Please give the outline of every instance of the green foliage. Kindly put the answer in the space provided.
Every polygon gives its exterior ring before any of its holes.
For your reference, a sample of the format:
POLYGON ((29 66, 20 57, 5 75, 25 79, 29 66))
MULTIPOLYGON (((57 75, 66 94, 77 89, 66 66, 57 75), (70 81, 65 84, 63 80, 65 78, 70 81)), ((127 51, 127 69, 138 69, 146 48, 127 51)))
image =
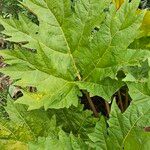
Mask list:
POLYGON ((141 26, 144 16, 144 12, 137 12, 139 1, 135 0, 130 3, 126 0, 118 10, 109 0, 80 0, 76 1, 64 0, 55 0, 51 1, 39 0, 25 0, 20 4, 38 17, 38 23, 23 14, 19 14, 17 19, 12 18, 6 19, 0 18, 0 23, 6 28, 2 33, 6 35, 8 41, 16 43, 14 50, 9 50, 1 51, 0 54, 4 57, 4 61, 8 64, 6 68, 1 68, 1 72, 10 76, 13 81, 13 86, 20 87, 23 95, 14 102, 11 98, 8 98, 7 106, 4 108, 8 116, 1 115, 0 122, 0 149, 9 149, 13 145, 14 149, 39 149, 44 150, 49 148, 58 150, 62 149, 66 150, 75 149, 105 149, 109 150, 113 149, 135 149, 140 148, 145 149, 149 149, 149 135, 143 129, 150 125, 149 119, 150 113, 149 107, 150 102, 149 55, 150 57, 149 47, 143 42, 139 44, 137 39, 141 32, 141 26), (117 91, 125 85, 128 87, 130 96, 132 100, 128 109, 122 114, 115 103, 115 98, 114 98, 109 119, 102 118, 98 119, 93 117, 91 112, 86 110, 79 104, 84 92, 88 91, 89 97, 96 96, 102 97, 106 102, 112 102, 112 98, 117 91), (36 91, 32 92, 26 89, 30 86, 36 87, 36 91), (123 75, 117 76, 120 69, 123 75))
POLYGON ((4 17, 9 17, 10 16, 17 17, 17 14, 22 10, 21 7, 18 6, 18 1, 16 0, 1 0, 0 9, 0 14, 4 17))
POLYGON ((109 121, 108 122, 108 128, 106 128, 105 122, 102 118, 97 124, 93 133, 89 134, 89 137, 92 141, 93 143, 89 145, 92 145, 97 149, 107 150, 111 150, 112 148, 117 149, 137 149, 144 149, 149 148, 149 144, 150 140, 149 134, 144 133, 143 130, 144 127, 150 124, 149 119, 148 120, 150 113, 150 102, 145 102, 141 108, 141 106, 132 104, 124 114, 121 114, 118 109, 117 106, 113 106, 112 109, 109 121))
POLYGON ((24 96, 17 102, 29 105, 29 109, 36 109, 44 106, 45 109, 52 108, 57 108, 70 107, 71 105, 78 106, 78 96, 80 96, 80 89, 85 89, 93 95, 98 95, 109 101, 112 95, 121 87, 122 83, 119 83, 115 78, 118 70, 123 67, 130 65, 130 61, 124 58, 125 55, 131 56, 135 51, 126 50, 129 45, 136 37, 139 26, 140 27, 143 16, 143 14, 137 14, 136 9, 139 3, 136 1, 130 4, 126 3, 122 6, 120 10, 116 12, 114 5, 110 6, 110 10, 107 14, 102 11, 108 7, 108 1, 94 1, 90 3, 86 1, 82 3, 79 1, 76 2, 72 12, 70 1, 56 3, 50 2, 24 1, 22 4, 37 15, 39 22, 39 26, 31 22, 29 19, 22 15, 19 16, 19 20, 11 19, 7 20, 5 19, 1 19, 1 23, 5 28, 4 34, 10 36, 9 41, 24 43, 23 47, 31 49, 36 49, 36 53, 28 50, 19 49, 12 52, 7 50, 1 54, 6 58, 6 61, 10 66, 2 70, 2 72, 8 74, 14 79, 21 79, 15 84, 24 87, 29 85, 32 86, 37 86, 38 92, 33 94, 24 92, 24 96), (93 35, 90 34, 95 26, 100 26, 99 31, 93 35), (106 80, 109 76, 113 79, 106 80), (66 6, 64 11, 62 5, 66 6), (124 17, 129 14, 128 18, 124 17), (64 14, 62 17, 62 10, 64 14), (125 9, 129 10, 124 12, 125 9))
POLYGON ((37 149, 37 148, 42 150, 43 149, 49 149, 49 148, 58 150, 63 149, 63 150, 67 149, 69 150, 73 149, 71 150, 75 150, 79 149, 78 150, 82 149, 84 150, 88 149, 88 146, 83 142, 81 138, 78 138, 73 135, 74 134, 67 135, 61 130, 58 134, 58 138, 50 138, 52 137, 42 138, 38 139, 38 142, 36 143, 30 143, 29 145, 29 149, 33 150, 37 149))

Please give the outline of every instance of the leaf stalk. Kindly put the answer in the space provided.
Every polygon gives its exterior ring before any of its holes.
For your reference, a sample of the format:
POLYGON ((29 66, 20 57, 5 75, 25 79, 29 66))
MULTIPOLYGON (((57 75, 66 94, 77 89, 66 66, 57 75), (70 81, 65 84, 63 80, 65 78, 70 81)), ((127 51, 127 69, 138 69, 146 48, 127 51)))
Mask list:
POLYGON ((83 91, 83 92, 85 95, 88 101, 92 111, 93 111, 94 116, 97 118, 99 117, 99 115, 97 111, 91 98, 88 92, 87 91, 83 91))

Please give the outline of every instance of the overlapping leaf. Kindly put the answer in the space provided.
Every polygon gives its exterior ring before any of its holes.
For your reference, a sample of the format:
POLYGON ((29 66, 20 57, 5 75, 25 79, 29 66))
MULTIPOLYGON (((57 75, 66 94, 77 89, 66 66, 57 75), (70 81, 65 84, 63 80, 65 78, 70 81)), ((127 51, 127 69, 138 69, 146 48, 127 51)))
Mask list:
MULTIPOLYGON (((87 145, 83 142, 88 139, 87 133, 91 133, 94 131, 94 127, 96 123, 97 119, 93 118, 92 113, 89 111, 83 111, 83 107, 81 105, 77 110, 74 106, 69 109, 63 108, 65 109, 56 110, 52 109, 52 110, 45 111, 42 109, 37 110, 27 111, 27 109, 24 105, 20 104, 14 104, 14 102, 10 100, 10 102, 9 100, 5 109, 7 114, 3 115, 4 114, 1 114, 0 123, 0 147, 3 149, 9 149, 10 147, 11 146, 17 149, 18 149, 22 148, 23 150, 28 148, 28 144, 31 145, 28 143, 36 143, 36 146, 42 146, 41 141, 40 143, 41 140, 48 141, 44 143, 46 144, 48 142, 50 144, 55 147, 55 146, 60 148, 61 146, 65 147, 66 145, 65 140, 71 146, 70 144, 71 144, 75 145, 73 147, 79 146, 83 147, 87 145), (69 138, 70 131, 72 133, 69 138), (60 136, 60 143, 58 137, 58 136, 60 136), (82 140, 78 137, 81 136, 82 140), (38 143, 37 139, 39 139, 38 143), (77 142, 76 144, 73 142, 77 142), (71 143, 68 142, 70 142, 71 139, 71 143), (65 137, 64 139, 62 138, 65 137), (83 146, 81 145, 84 144, 83 146)), ((70 148, 71 147, 66 147, 66 148, 70 148)))
POLYGON ((87 138, 87 133, 89 133, 93 132, 95 125, 98 120, 99 119, 93 118, 92 113, 91 111, 87 110, 83 111, 83 107, 79 105, 78 108, 74 107, 72 107, 69 109, 63 108, 65 109, 53 110, 49 110, 49 115, 51 116, 55 115, 56 117, 57 125, 62 127, 63 130, 68 133, 72 132, 73 134, 77 136, 80 135, 80 137, 84 140, 88 139, 87 138))
POLYGON ((7 115, 4 116, 3 117, 1 113, 0 124, 0 147, 3 149, 10 149, 10 147, 18 148, 27 149, 27 143, 30 141, 35 141, 37 137, 42 136, 47 136, 52 132, 49 132, 53 129, 55 129, 55 124, 52 123, 55 121, 51 121, 48 116, 48 115, 45 111, 39 110, 32 111, 28 112, 26 108, 23 105, 19 104, 14 104, 11 100, 7 102, 6 112, 8 113, 8 117, 6 118, 7 115))
POLYGON ((112 148, 117 149, 121 149, 125 148, 126 149, 131 149, 129 148, 135 149, 135 147, 140 148, 144 148, 149 147, 149 133, 145 133, 144 131, 144 127, 148 126, 150 123, 148 119, 150 114, 150 110, 149 107, 150 103, 148 102, 143 102, 142 105, 136 105, 132 104, 127 111, 123 114, 121 114, 121 113, 117 107, 118 106, 113 107, 112 109, 110 118, 108 122, 108 129, 106 128, 106 124, 104 120, 102 118, 97 124, 94 132, 90 134, 89 133, 89 137, 93 142, 94 143, 89 142, 89 145, 94 147, 97 149, 107 150, 111 150, 112 148), (135 143, 132 146, 131 143, 135 143), (143 144, 144 140, 146 142, 143 144))

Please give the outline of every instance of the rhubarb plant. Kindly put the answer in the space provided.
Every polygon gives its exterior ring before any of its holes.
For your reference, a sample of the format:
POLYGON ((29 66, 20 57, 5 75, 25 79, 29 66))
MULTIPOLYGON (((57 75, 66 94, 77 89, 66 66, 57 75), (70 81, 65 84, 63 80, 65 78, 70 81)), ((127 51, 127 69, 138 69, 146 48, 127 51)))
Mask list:
POLYGON ((10 144, 15 149, 59 149, 105 149, 127 149, 141 148, 145 149, 149 147, 149 134, 143 130, 150 125, 149 119, 150 113, 149 107, 150 95, 149 62, 150 53, 148 48, 143 44, 145 46, 135 46, 137 43, 137 39, 141 32, 141 26, 145 14, 144 11, 137 12, 139 4, 139 0, 134 0, 130 2, 127 0, 118 8, 109 0, 24 0, 19 3, 25 8, 38 18, 38 22, 34 22, 24 15, 20 13, 18 19, 11 18, 7 19, 0 18, 0 22, 5 29, 2 33, 7 36, 6 40, 15 43, 14 50, 6 50, 0 52, 7 66, 0 69, 1 72, 11 77, 12 82, 12 86, 19 88, 23 96, 14 101, 9 94, 8 99, 7 106, 3 106, 7 115, 1 114, 0 133, 0 149, 11 149, 10 144), (125 100, 131 99, 131 103, 128 109, 122 114, 115 102, 115 93, 123 87, 127 87, 129 96, 125 96, 125 100), (108 114, 110 112, 109 119, 103 118, 97 110, 97 107, 91 98, 96 96, 106 100, 108 114), (80 103, 83 97, 90 107, 94 115, 88 110, 84 110, 80 103), (27 87, 34 87, 36 90, 32 93, 27 87), (112 103, 111 112, 108 108, 112 103), (121 76, 118 72, 122 72, 121 76), (141 145, 143 141, 145 144, 141 145))

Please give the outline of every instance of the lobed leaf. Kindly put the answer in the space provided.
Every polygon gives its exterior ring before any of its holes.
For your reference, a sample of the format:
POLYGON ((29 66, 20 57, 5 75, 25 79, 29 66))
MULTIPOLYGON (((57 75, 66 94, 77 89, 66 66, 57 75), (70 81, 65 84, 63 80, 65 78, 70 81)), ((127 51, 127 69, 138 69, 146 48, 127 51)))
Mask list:
POLYGON ((106 123, 103 118, 98 122, 93 133, 89 134, 89 137, 92 142, 88 142, 90 146, 91 146, 97 149, 110 150, 111 150, 113 146, 114 149, 124 149, 122 148, 128 149, 132 148, 135 149, 135 147, 143 149, 144 148, 149 147, 149 133, 145 133, 144 131, 144 127, 150 124, 148 117, 150 115, 149 102, 143 102, 141 106, 133 104, 132 103, 126 111, 126 112, 122 114, 117 107, 116 104, 113 104, 113 109, 112 107, 110 118, 108 121, 108 128, 107 130, 106 123), (146 142, 143 144, 144 140, 146 142))
MULTIPOLYGON (((3 33, 8 36, 7 40, 21 44, 23 48, 17 48, 13 51, 7 51, 1 52, 9 66, 3 69, 2 72, 7 74, 17 81, 15 84, 23 87, 28 86, 37 86, 38 92, 34 94, 23 92, 24 96, 16 102, 29 105, 29 109, 36 109, 44 106, 45 109, 52 108, 56 109, 78 105, 79 96, 81 96, 80 90, 87 90, 92 95, 100 96, 109 101, 111 97, 123 84, 122 82, 115 80, 118 70, 123 67, 130 65, 130 61, 123 59, 125 55, 130 57, 134 54, 127 50, 128 47, 138 35, 139 30, 144 14, 142 13, 135 13, 140 1, 125 2, 117 12, 114 4, 110 5, 110 0, 105 1, 93 0, 89 1, 85 0, 81 1, 81 0, 71 2, 70 0, 62 1, 24 0, 21 4, 38 17, 39 24, 35 24, 21 14, 19 16, 19 20, 13 19, 0 19, 1 24, 3 25, 5 29, 3 33)), ((135 60, 139 60, 140 56, 135 60)))
POLYGON ((27 143, 30 141, 35 141, 37 137, 42 136, 46 136, 53 130, 51 129, 55 129, 54 122, 49 119, 48 115, 45 111, 39 110, 32 111, 28 112, 26 108, 23 105, 19 104, 14 104, 12 100, 9 100, 5 109, 8 115, 8 117, 7 119, 5 114, 4 118, 1 114, 0 121, 0 147, 4 148, 5 149, 9 149, 12 144, 15 149, 15 147, 17 148, 21 147, 23 149, 27 149, 27 143))

